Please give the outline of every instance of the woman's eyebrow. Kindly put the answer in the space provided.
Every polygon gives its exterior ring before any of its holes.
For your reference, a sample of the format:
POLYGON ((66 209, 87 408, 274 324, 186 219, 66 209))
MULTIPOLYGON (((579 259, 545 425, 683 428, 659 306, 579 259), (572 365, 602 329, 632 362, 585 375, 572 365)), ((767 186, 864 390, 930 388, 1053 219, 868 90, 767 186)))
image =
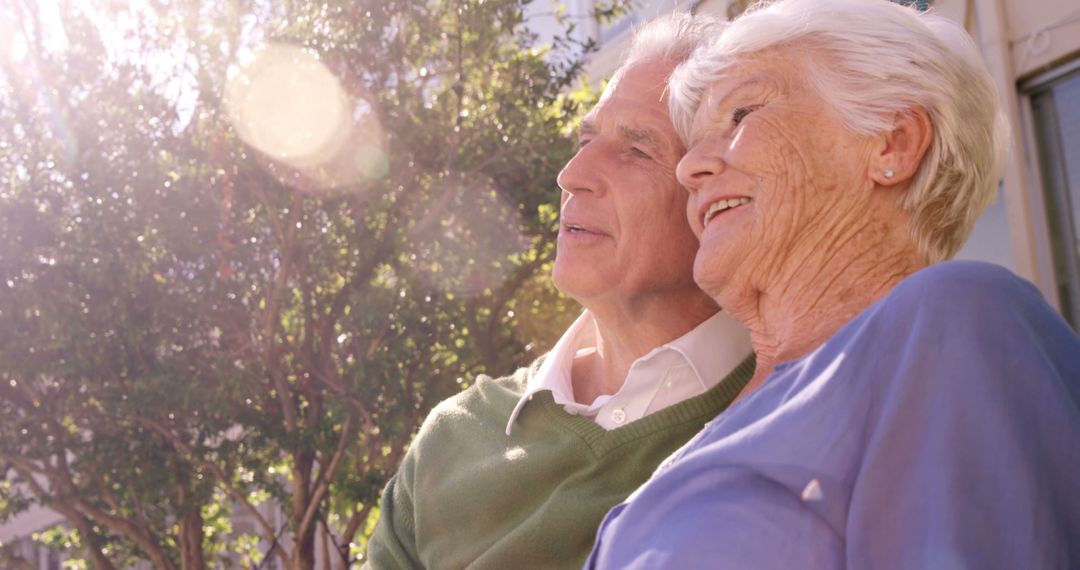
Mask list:
MULTIPOLYGON (((714 116, 718 110, 726 108, 730 100, 740 93, 748 88, 772 84, 771 80, 765 77, 759 75, 748 77, 730 89, 718 100, 711 98, 708 103, 704 106, 709 115, 710 124, 716 117, 714 116)), ((695 124, 691 129, 690 140, 692 142, 697 138, 698 130, 698 125, 695 124)))
POLYGON ((742 81, 727 91, 721 99, 711 107, 722 107, 727 104, 728 100, 748 88, 768 84, 772 82, 768 79, 761 76, 752 76, 742 81))

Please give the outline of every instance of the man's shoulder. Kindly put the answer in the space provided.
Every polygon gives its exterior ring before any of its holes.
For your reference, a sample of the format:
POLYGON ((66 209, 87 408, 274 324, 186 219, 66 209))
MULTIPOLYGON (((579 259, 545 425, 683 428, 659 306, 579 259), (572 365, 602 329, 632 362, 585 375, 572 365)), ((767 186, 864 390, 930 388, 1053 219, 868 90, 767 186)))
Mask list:
POLYGON ((527 388, 529 378, 535 369, 535 364, 522 367, 510 374, 498 377, 494 377, 484 374, 478 375, 472 385, 438 404, 433 410, 431 414, 452 414, 472 412, 509 405, 510 410, 522 396, 527 388))
POLYGON ((503 432, 512 411, 527 389, 528 381, 542 360, 542 358, 528 366, 520 368, 511 374, 499 377, 479 375, 471 386, 443 401, 434 407, 424 422, 418 435, 418 439, 437 437, 453 437, 459 434, 466 434, 470 437, 479 437, 481 433, 488 431, 503 432))

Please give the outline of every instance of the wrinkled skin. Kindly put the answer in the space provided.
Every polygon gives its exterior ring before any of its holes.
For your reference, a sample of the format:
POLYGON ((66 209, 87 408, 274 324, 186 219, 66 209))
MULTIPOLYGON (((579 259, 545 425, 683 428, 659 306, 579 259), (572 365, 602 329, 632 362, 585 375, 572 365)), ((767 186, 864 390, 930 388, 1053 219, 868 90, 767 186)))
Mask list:
POLYGON ((686 214, 696 235, 702 239, 695 265, 695 277, 713 295, 730 287, 733 293, 747 288, 768 289, 790 278, 807 258, 821 256, 856 229, 863 229, 862 214, 868 207, 873 186, 866 174, 872 139, 851 133, 811 88, 799 65, 790 65, 788 54, 774 49, 732 68, 709 88, 695 116, 691 136, 691 149, 678 168, 680 180, 691 190, 686 214), (706 225, 702 217, 710 203, 736 197, 751 198, 747 204, 722 212, 706 225))
POLYGON ((811 65, 809 55, 778 47, 746 57, 730 68, 707 89, 692 122, 689 150, 677 169, 679 179, 690 192, 686 215, 701 244, 694 266, 695 281, 726 309, 750 328, 759 365, 752 385, 757 385, 777 362, 796 357, 819 345, 844 323, 924 263, 910 235, 910 219, 899 204, 925 148, 930 126, 922 112, 898 116, 894 132, 864 136, 850 130, 812 87, 805 70, 811 65), (737 205, 705 220, 711 205, 734 200, 737 205), (885 168, 895 168, 898 174, 883 179, 885 168))
POLYGON ((646 61, 622 70, 607 88, 600 101, 582 122, 579 151, 558 176, 563 193, 557 257, 552 274, 559 289, 591 308, 606 303, 625 305, 673 296, 701 294, 692 280, 692 264, 698 243, 685 221, 686 192, 675 179, 675 168, 685 149, 670 121, 665 93, 667 78, 674 66, 663 61, 646 61), (567 223, 583 226, 586 231, 570 232, 567 223))

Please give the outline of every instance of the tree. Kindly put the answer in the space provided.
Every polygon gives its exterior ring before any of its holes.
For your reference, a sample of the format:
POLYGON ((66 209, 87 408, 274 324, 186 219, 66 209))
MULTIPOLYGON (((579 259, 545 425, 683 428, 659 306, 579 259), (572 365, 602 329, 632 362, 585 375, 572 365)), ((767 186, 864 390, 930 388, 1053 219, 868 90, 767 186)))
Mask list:
MULTIPOLYGON (((56 12, 15 0, 0 7, 12 43, 0 67, 0 172, 8 173, 0 197, 0 518, 39 502, 63 514, 91 566, 112 569, 143 558, 162 569, 260 563, 264 553, 288 568, 314 568, 317 552, 346 566, 362 552, 380 490, 430 407, 485 372, 504 373, 544 350, 572 314, 573 304, 554 292, 546 278, 553 257, 558 194, 554 176, 572 153, 573 119, 594 94, 588 87, 571 90, 589 43, 574 43, 571 23, 549 49, 535 47, 523 19, 525 0, 169 3, 114 7, 59 2, 56 12), (281 108, 311 109, 284 88, 322 95, 334 90, 302 123, 276 122, 281 108), (230 531, 230 508, 244 510, 258 525, 253 537, 230 531), (288 523, 276 528, 258 507, 268 497, 280 504, 288 523)), ((621 7, 613 4, 596 14, 608 18, 621 7)))

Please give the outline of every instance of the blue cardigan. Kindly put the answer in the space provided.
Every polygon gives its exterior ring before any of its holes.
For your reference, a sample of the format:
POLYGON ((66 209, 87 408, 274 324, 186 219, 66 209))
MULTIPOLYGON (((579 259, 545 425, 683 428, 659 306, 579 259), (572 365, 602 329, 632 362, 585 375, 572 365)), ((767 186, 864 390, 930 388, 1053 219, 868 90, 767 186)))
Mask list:
POLYGON ((918 272, 842 328, 835 336, 806 357, 779 365, 759 390, 739 401, 666 462, 642 488, 608 513, 586 568, 779 568, 1080 568, 1080 339, 1027 282, 1000 267, 976 262, 946 262, 918 272))

